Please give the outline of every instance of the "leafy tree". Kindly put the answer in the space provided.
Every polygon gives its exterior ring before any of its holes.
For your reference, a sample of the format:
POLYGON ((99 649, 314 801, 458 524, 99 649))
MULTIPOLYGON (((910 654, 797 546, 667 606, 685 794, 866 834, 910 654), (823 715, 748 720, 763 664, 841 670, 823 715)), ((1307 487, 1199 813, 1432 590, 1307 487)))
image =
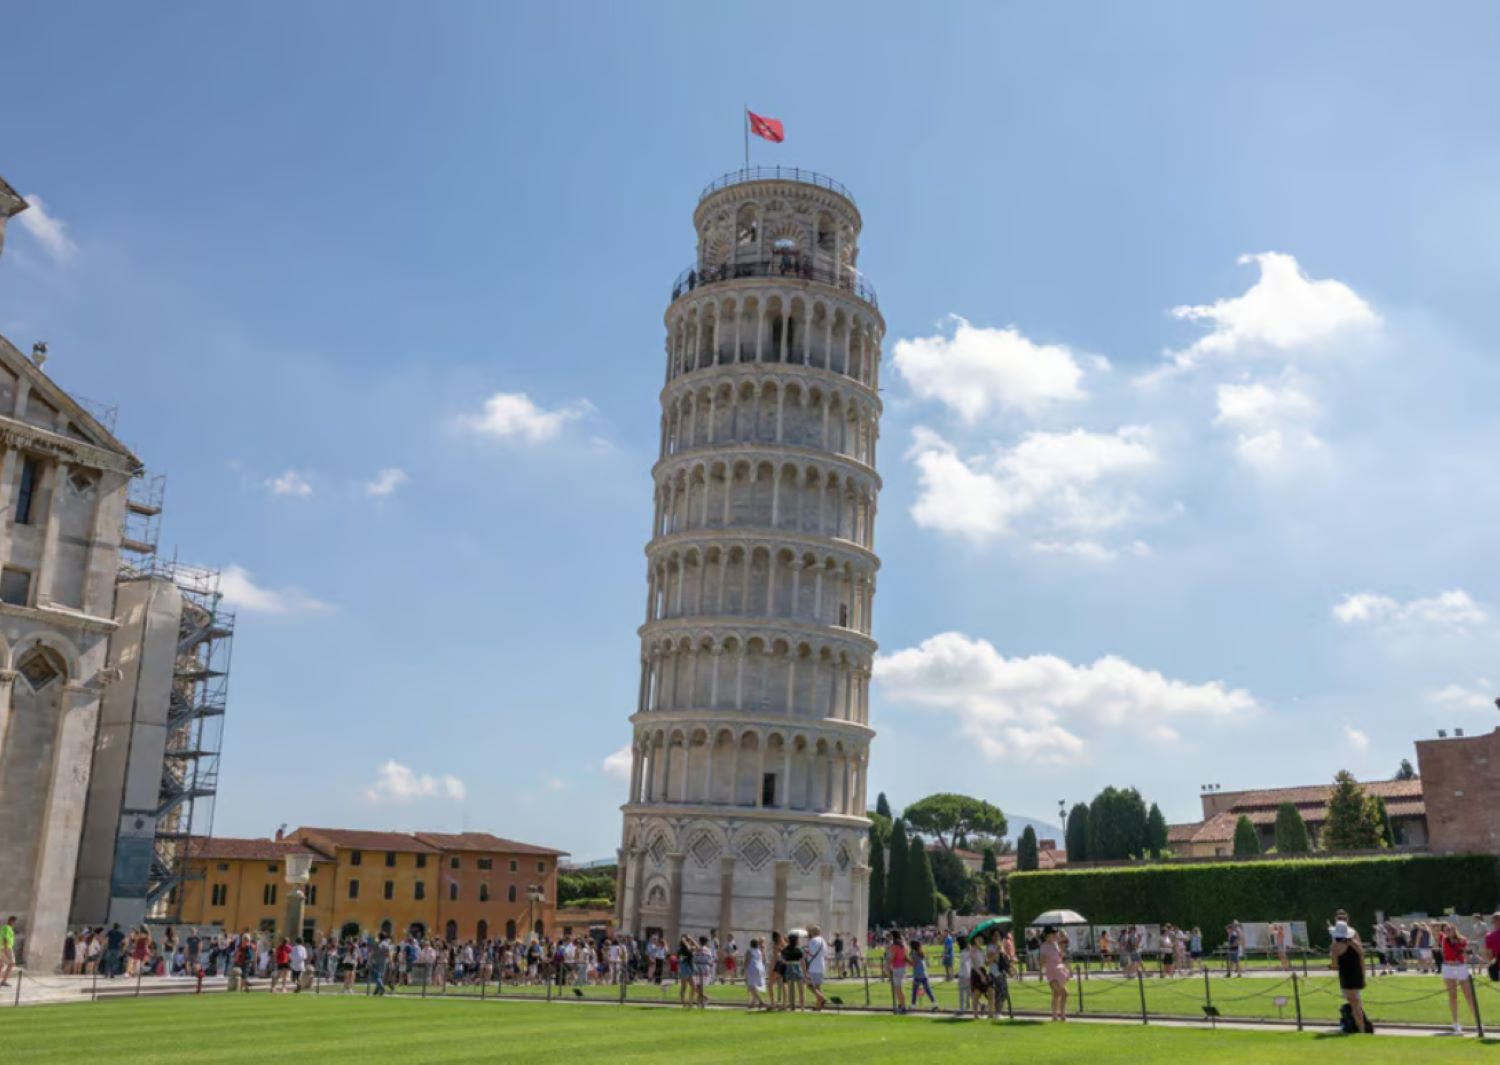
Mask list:
POLYGON ((1021 872, 1036 871, 1039 867, 1039 860, 1038 843, 1034 827, 1028 824, 1023 831, 1019 839, 1017 849, 1017 871, 1021 872))
POLYGON ((904 920, 907 908, 906 892, 909 851, 905 823, 897 819, 893 825, 890 842, 885 887, 885 900, 884 917, 887 924, 901 924, 904 920))
POLYGON ((1395 834, 1389 813, 1383 797, 1375 796, 1372 800, 1380 826, 1381 845, 1387 848, 1394 848, 1396 844, 1395 834))
POLYGON ((1102 790, 1088 806, 1088 827, 1084 844, 1089 861, 1102 861, 1126 859, 1136 855, 1144 855, 1148 849, 1148 814, 1144 801, 1136 789, 1120 789, 1110 786, 1102 790))
POLYGON ((1309 834, 1304 820, 1295 805, 1290 802, 1284 802, 1278 807, 1275 824, 1275 846, 1278 854, 1284 855, 1308 853, 1311 849, 1309 834))
POLYGON ((872 826, 869 862, 870 868, 868 917, 871 927, 880 929, 886 922, 886 854, 885 845, 872 826))
POLYGON ((1256 856, 1260 854, 1259 838, 1254 826, 1248 816, 1241 814, 1236 823, 1233 838, 1233 856, 1238 857, 1256 856))
POLYGON ((991 915, 1000 913, 1000 895, 998 865, 995 850, 991 847, 986 847, 982 855, 981 877, 984 890, 984 908, 986 913, 991 915))
POLYGON ((905 870, 905 887, 903 893, 904 923, 913 926, 925 926, 934 923, 936 886, 925 842, 919 834, 910 840, 905 870))
POLYGON ((1148 811, 1147 840, 1150 856, 1154 859, 1160 859, 1167 849, 1169 832, 1166 820, 1157 803, 1152 803, 1148 811))
POLYGON ((893 820, 892 810, 884 792, 880 792, 877 797, 876 812, 888 820, 893 820))
POLYGON ((613 874, 590 870, 586 872, 560 873, 557 879, 557 905, 577 904, 580 900, 591 899, 607 899, 606 905, 612 905, 616 894, 616 879, 613 874))
POLYGON ((934 892, 934 909, 936 914, 940 916, 956 910, 950 899, 940 890, 934 892))
POLYGON ((962 915, 971 911, 974 894, 973 878, 961 858, 953 851, 941 848, 929 854, 929 860, 937 890, 947 897, 953 909, 962 915))
POLYGON ((1087 803, 1079 802, 1074 805, 1068 815, 1065 831, 1065 846, 1069 863, 1075 863, 1090 860, 1087 848, 1087 840, 1089 809, 1087 803))
POLYGON ((888 844, 892 828, 890 819, 882 816, 877 812, 869 812, 867 815, 871 821, 871 835, 872 839, 878 838, 884 844, 888 844))
POLYGON ((1345 769, 1336 774, 1334 789, 1330 795, 1322 839, 1324 847, 1330 851, 1375 849, 1380 845, 1382 831, 1378 812, 1373 803, 1352 775, 1345 769))
POLYGON ((1004 835, 1008 826, 1004 815, 998 808, 983 800, 968 796, 949 793, 938 793, 926 797, 905 807, 903 817, 914 831, 931 833, 943 847, 952 850, 958 837, 973 834, 1004 835))
POLYGON ((1418 774, 1409 759, 1403 758, 1393 779, 1399 781, 1403 781, 1419 779, 1418 774))

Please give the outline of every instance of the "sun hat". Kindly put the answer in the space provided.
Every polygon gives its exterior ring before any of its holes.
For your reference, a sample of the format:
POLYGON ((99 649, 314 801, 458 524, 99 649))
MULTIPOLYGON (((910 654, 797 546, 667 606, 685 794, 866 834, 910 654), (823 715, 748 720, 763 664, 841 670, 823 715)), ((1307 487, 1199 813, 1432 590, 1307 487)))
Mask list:
POLYGON ((1347 921, 1340 920, 1330 929, 1330 933, 1333 939, 1338 940, 1342 939, 1346 940, 1351 937, 1351 930, 1347 921))

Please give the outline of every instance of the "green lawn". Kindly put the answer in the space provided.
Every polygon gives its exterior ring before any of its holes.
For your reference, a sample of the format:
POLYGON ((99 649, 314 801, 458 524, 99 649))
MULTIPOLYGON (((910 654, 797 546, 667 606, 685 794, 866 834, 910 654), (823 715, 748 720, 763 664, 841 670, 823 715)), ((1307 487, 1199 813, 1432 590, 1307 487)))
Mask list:
POLYGON ((69 1065, 99 1057, 115 1065, 306 1061, 328 1064, 392 1060, 407 1065, 502 1061, 559 1062, 783 1062, 807 1053, 869 1063, 932 1060, 990 1063, 1013 1054, 1030 1065, 1088 1060, 1092 1065, 1187 1062, 1254 1063, 1303 1057, 1323 1063, 1399 1063, 1492 1061, 1495 1046, 1448 1038, 1346 1037, 1311 1034, 1181 1030, 1153 1027, 974 1022, 864 1015, 842 1017, 528 1003, 497 1004, 458 1000, 376 1000, 357 996, 211 995, 0 1010, 0 1044, 5 1062, 69 1065))
MULTIPOLYGON (((1212 977, 1207 983, 1201 978, 1148 979, 1143 983, 1149 1016, 1201 1018, 1207 995, 1224 1018, 1295 1020, 1297 1002, 1289 979, 1212 977)), ((1442 982, 1437 976, 1370 979, 1364 998, 1372 1020, 1378 1023, 1447 1024, 1450 1016, 1442 982)), ((1139 1015, 1141 990, 1134 979, 1092 977, 1082 982, 1081 1013, 1139 1015)), ((1309 1028, 1335 1025, 1342 997, 1332 974, 1321 973, 1297 979, 1304 1022, 1309 1028)), ((1050 991, 1033 977, 1011 985, 1014 1008, 1022 1012, 1047 1012, 1050 1002, 1050 991)), ((1486 980, 1475 982, 1482 1013, 1500 1033, 1500 991, 1486 980)), ((635 983, 627 989, 631 1001, 677 1001, 679 992, 675 984, 664 990, 653 984, 635 983)), ((863 1007, 867 1002, 864 982, 833 981, 827 989, 850 1006, 863 1007)), ((618 1001, 619 986, 594 985, 562 989, 566 997, 618 1001)), ((709 997, 716 1002, 742 1003, 747 998, 742 984, 712 986, 709 997)), ((958 1003, 957 983, 932 980, 940 1008, 953 1011, 958 1003)), ((869 985, 869 1004, 888 1009, 891 999, 887 984, 873 977, 869 985)), ((549 991, 543 986, 506 987, 503 997, 546 997, 549 991)), ((448 988, 445 996, 478 996, 476 987, 448 988)), ((1070 1012, 1079 1012, 1078 983, 1070 983, 1070 1012)), ((1465 1003, 1460 999, 1460 1016, 1465 1027, 1473 1027, 1465 1003)), ((399 995, 421 995, 421 988, 400 988, 399 995)), ((494 985, 489 985, 485 995, 494 995, 494 985)), ((429 988, 428 997, 439 994, 429 988)))

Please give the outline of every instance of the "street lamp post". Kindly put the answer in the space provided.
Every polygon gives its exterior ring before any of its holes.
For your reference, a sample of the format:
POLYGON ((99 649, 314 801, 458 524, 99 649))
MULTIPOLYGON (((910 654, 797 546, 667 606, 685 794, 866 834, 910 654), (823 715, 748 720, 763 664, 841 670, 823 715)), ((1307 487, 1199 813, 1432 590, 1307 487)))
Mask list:
POLYGON ((528 936, 533 937, 537 935, 535 925, 535 909, 545 898, 545 893, 541 886, 533 884, 527 888, 528 906, 528 936))
POLYGON ((285 865, 285 878, 290 890, 287 895, 283 932, 284 937, 294 943, 302 938, 305 903, 304 886, 309 878, 312 860, 312 855, 305 853, 287 854, 285 865))

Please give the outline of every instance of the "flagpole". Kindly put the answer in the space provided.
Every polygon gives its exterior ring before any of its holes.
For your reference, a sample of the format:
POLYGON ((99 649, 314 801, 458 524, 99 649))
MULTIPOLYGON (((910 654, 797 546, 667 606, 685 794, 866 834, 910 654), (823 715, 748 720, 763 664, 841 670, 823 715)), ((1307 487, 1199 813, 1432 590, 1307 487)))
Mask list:
POLYGON ((748 104, 744 104, 743 109, 744 138, 745 170, 748 171, 750 167, 749 150, 749 119, 748 104))

